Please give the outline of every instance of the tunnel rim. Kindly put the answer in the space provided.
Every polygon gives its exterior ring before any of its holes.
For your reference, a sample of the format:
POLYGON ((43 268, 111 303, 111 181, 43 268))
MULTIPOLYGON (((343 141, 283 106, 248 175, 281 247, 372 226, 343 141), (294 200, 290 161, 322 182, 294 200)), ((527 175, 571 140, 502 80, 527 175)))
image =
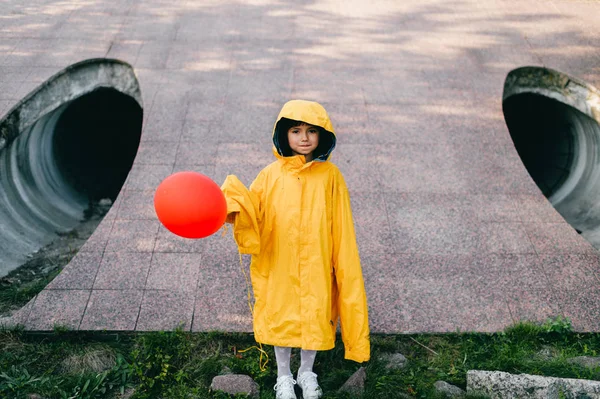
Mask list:
MULTIPOLYGON (((600 90, 582 80, 570 76, 564 73, 547 67, 531 66, 524 66, 510 71, 506 76, 502 99, 502 107, 506 124, 506 102, 521 96, 537 96, 546 100, 553 101, 572 110, 595 123, 600 127, 600 90)), ((555 208, 570 194, 574 186, 578 184, 583 168, 572 168, 571 172, 579 169, 579 175, 574 174, 567 177, 558 189, 545 196, 555 208)), ((578 134, 574 139, 575 144, 585 142, 600 148, 600 135, 592 136, 584 134, 578 134)), ((580 165, 586 165, 585 154, 581 152, 573 161, 580 165)), ((514 146, 515 144, 513 133, 510 133, 514 146)), ((539 188, 539 183, 534 180, 539 188)))
MULTIPOLYGON (((525 96, 538 97, 544 101, 549 101, 565 108, 561 115, 568 123, 568 127, 575 146, 579 148, 574 150, 575 156, 569 170, 569 174, 559 187, 548 195, 544 194, 547 200, 564 219, 568 223, 593 246, 600 251, 600 201, 600 159, 600 90, 580 79, 573 78, 566 74, 548 68, 534 67, 523 67, 512 71, 507 75, 503 95, 502 108, 508 128, 509 120, 507 116, 510 101, 525 96)), ((513 131, 508 129, 518 153, 517 143, 513 131)), ((541 190, 538 181, 530 174, 532 178, 541 190)))
POLYGON ((43 82, 15 104, 0 120, 0 152, 20 134, 42 117, 54 111, 64 104, 72 102, 85 95, 102 88, 113 89, 134 99, 143 111, 143 103, 139 81, 132 66, 121 60, 109 58, 91 58, 72 64, 59 71, 43 82), (67 89, 67 95, 61 96, 56 96, 56 92, 67 89))
MULTIPOLYGON (((523 66, 509 72, 505 80, 502 98, 502 107, 506 123, 505 105, 507 100, 523 95, 533 95, 557 102, 578 112, 583 116, 587 117, 600 126, 600 90, 584 81, 548 67, 530 66, 523 66)), ((559 194, 560 188, 546 198, 555 206, 563 200, 566 194, 564 190, 559 194)), ((597 147, 600 135, 595 141, 597 147)))
MULTIPOLYGON (((125 168, 128 175, 133 165, 142 135, 144 110, 139 82, 132 66, 120 60, 104 58, 95 58, 81 61, 63 68, 43 82, 14 105, 0 120, 0 160, 4 157, 7 165, 0 179, 0 204, 7 214, 12 212, 18 217, 5 219, 15 227, 7 230, 5 236, 11 239, 17 238, 21 245, 6 256, 7 266, 0 274, 2 276, 24 265, 28 257, 51 243, 58 237, 92 219, 96 220, 95 230, 115 201, 113 197, 109 203, 100 204, 105 198, 94 198, 65 180, 59 195, 69 192, 67 204, 44 200, 42 187, 56 193, 56 180, 45 176, 40 179, 26 179, 32 176, 31 159, 40 164, 38 156, 31 158, 30 134, 40 123, 46 123, 48 118, 62 118, 63 113, 86 97, 106 90, 124 98, 137 113, 134 129, 122 135, 134 144, 135 148, 127 158, 132 163, 125 168), (32 215, 31 220, 21 217, 22 214, 32 215), (15 184, 3 186, 7 180, 15 184)), ((40 124, 36 139, 31 140, 38 150, 43 141, 40 137, 55 139, 56 129, 55 123, 50 130, 40 124)), ((69 251, 79 252, 82 247, 69 247, 69 251)), ((89 137, 102 137, 98 133, 89 137)), ((126 180, 126 175, 121 186, 121 191, 126 180)), ((5 240, 11 245, 12 240, 5 240)))
POLYGON ((537 94, 554 100, 564 104, 570 106, 596 121, 600 124, 600 90, 580 79, 575 78, 564 73, 547 67, 531 66, 524 66, 511 70, 507 75, 504 85, 502 99, 502 104, 511 97, 523 94, 537 94))

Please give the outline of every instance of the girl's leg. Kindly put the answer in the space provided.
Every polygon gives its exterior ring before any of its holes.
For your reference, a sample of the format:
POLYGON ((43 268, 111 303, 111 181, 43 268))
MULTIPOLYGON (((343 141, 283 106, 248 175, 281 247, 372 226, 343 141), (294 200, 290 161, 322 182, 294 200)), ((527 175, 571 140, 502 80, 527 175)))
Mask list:
POLYGON ((315 360, 317 351, 311 350, 301 350, 301 362, 300 367, 298 371, 298 375, 300 375, 306 372, 311 372, 313 371, 313 367, 315 360))
POLYGON ((291 376, 292 374, 290 369, 291 347, 281 347, 275 346, 274 349, 276 357, 277 367, 278 373, 278 377, 287 376, 291 376))
POLYGON ((302 390, 304 399, 318 399, 322 397, 323 393, 321 388, 319 387, 316 374, 312 371, 316 355, 316 351, 312 350, 301 350, 301 364, 298 373, 297 382, 302 390))
POLYGON ((291 347, 279 347, 275 346, 274 349, 276 357, 278 372, 277 382, 274 388, 276 392, 276 399, 295 399, 297 398, 295 394, 294 387, 296 383, 291 373, 290 367, 291 347))

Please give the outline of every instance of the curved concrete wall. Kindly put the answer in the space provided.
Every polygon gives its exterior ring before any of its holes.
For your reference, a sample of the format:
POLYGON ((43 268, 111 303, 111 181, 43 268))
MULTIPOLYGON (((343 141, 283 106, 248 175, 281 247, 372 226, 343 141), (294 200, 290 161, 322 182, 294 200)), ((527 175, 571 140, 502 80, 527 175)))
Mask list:
POLYGON ((517 150, 530 174, 551 203, 564 218, 570 224, 598 249, 600 248, 600 95, 594 87, 556 71, 544 68, 526 67, 511 71, 506 80, 503 98, 503 107, 506 121, 517 150))
POLYGON ((114 60, 90 60, 70 66, 50 79, 16 105, 0 123, 1 140, 0 145, 0 277, 24 262, 28 256, 53 240, 58 234, 70 231, 84 218, 84 212, 93 201, 106 197, 114 200, 126 178, 136 153, 141 133, 142 113, 139 87, 131 66, 114 60))

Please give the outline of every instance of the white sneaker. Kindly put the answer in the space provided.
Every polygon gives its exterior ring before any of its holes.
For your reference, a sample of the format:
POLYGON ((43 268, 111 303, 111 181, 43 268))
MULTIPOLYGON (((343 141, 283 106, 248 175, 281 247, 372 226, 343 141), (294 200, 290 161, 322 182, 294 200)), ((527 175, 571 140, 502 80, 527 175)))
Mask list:
POLYGON ((306 372, 298 375, 298 384, 302 390, 303 395, 303 399, 316 399, 320 398, 323 394, 322 390, 318 384, 317 379, 317 375, 312 372, 306 372))
POLYGON ((294 386, 296 382, 291 375, 286 376, 282 376, 277 378, 277 382, 274 388, 276 392, 276 399, 297 399, 296 394, 295 396, 294 386))

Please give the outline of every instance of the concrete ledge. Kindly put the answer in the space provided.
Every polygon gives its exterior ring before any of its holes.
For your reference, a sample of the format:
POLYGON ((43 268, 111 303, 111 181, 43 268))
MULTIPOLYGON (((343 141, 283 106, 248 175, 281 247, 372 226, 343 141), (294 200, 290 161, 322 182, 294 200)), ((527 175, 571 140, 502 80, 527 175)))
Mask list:
POLYGON ((525 374, 515 375, 505 372, 472 370, 467 372, 467 393, 486 395, 493 399, 507 399, 511 398, 520 399, 530 398, 534 399, 585 398, 600 398, 600 381, 545 377, 525 374))
POLYGON ((112 88, 133 98, 143 107, 139 84, 131 66, 124 62, 113 59, 97 58, 99 59, 90 59, 73 64, 54 75, 16 104, 0 122, 0 150, 13 140, 22 132, 44 115, 56 109, 66 103, 102 87, 112 88))
POLYGON ((503 101, 514 95, 525 94, 538 94, 553 99, 576 109, 600 123, 600 94, 598 89, 584 81, 552 69, 532 66, 528 66, 515 69, 509 73, 505 81, 503 95, 503 101))

